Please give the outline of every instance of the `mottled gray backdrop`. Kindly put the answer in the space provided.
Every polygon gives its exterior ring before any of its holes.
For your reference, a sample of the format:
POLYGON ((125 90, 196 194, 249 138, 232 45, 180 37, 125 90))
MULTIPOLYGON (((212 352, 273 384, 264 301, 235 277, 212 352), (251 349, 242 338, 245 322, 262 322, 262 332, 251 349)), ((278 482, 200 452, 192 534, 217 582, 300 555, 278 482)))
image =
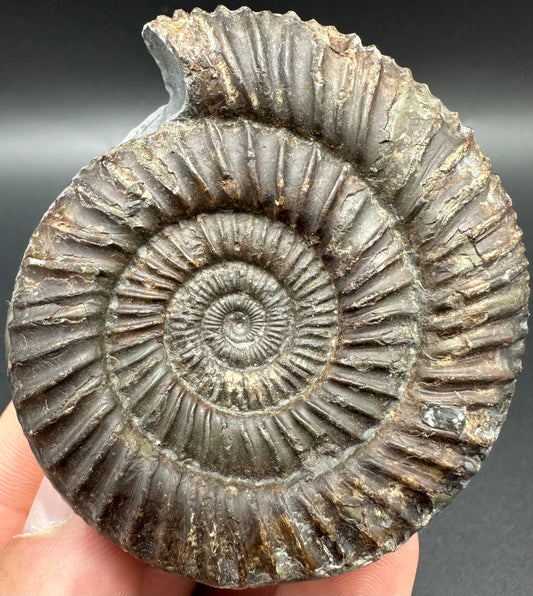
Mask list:
MULTIPOLYGON (((44 211, 82 165, 121 141, 128 131, 167 99, 158 71, 139 36, 142 24, 160 14, 171 14, 174 8, 215 8, 216 2, 168 4, 152 1, 27 1, 2 0, 0 7, 0 288, 2 326, 18 265, 30 235, 44 211)), ((253 9, 294 10, 303 18, 334 25, 344 33, 357 32, 365 44, 376 44, 383 53, 393 56, 400 65, 410 67, 417 81, 428 83, 432 92, 476 131, 476 137, 513 199, 531 259, 533 243, 533 6, 530 1, 382 1, 334 2, 330 0, 283 1, 248 2, 253 9)), ((510 414, 499 439, 480 473, 447 509, 421 534, 421 559, 415 590, 416 596, 523 596, 533 593, 533 450, 532 349, 528 351, 510 414)), ((4 373, 0 377, 0 407, 11 398, 4 373)), ((229 8, 239 7, 239 2, 226 2, 229 8)))

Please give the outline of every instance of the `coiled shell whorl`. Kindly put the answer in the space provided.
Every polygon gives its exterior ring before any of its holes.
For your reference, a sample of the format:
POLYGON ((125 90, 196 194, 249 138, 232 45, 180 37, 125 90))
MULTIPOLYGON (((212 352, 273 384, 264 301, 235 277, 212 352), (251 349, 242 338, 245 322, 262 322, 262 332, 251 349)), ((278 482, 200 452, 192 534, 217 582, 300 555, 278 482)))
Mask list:
POLYGON ((350 35, 287 15, 219 8, 211 14, 200 10, 157 19, 144 28, 146 42, 162 69, 171 101, 134 130, 127 141, 87 165, 47 212, 31 239, 16 282, 8 327, 10 377, 19 418, 41 467, 86 522, 144 561, 202 582, 225 587, 243 587, 330 576, 362 566, 395 549, 443 508, 478 470, 502 425, 520 366, 526 328, 528 288, 527 264, 510 201, 467 128, 404 69, 350 35))

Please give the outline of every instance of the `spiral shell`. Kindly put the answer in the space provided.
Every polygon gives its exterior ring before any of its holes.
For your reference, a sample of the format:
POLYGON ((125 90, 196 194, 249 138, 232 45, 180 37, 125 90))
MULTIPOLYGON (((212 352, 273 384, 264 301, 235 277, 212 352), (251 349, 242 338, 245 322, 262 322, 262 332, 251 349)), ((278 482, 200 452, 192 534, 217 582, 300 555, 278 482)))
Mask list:
POLYGON ((396 548, 444 507, 478 469, 502 425, 520 366, 527 316, 528 280, 524 251, 510 201, 467 128, 405 70, 353 36, 287 15, 219 8, 211 14, 200 10, 157 19, 144 28, 145 39, 163 71, 171 102, 140 125, 127 141, 83 168, 46 214, 29 242, 16 283, 8 328, 10 378, 19 418, 41 467, 86 522, 144 561, 205 583, 226 587, 243 587, 330 576, 362 566, 396 548))

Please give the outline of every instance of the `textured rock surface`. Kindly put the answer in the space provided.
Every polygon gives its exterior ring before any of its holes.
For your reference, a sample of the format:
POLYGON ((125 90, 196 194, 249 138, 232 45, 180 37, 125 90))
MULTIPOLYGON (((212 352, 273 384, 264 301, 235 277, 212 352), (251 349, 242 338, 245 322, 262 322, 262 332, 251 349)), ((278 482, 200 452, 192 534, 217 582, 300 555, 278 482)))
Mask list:
POLYGON ((404 69, 354 37, 288 15, 221 10, 160 17, 145 28, 145 40, 162 69, 171 101, 139 126, 123 144, 86 166, 48 211, 30 241, 16 282, 8 330, 9 363, 14 399, 22 426, 43 469, 81 517, 142 560, 210 584, 242 587, 327 576, 354 569, 394 549, 444 507, 479 468, 503 422, 519 369, 526 327, 528 287, 527 264, 510 201, 467 128, 404 69))

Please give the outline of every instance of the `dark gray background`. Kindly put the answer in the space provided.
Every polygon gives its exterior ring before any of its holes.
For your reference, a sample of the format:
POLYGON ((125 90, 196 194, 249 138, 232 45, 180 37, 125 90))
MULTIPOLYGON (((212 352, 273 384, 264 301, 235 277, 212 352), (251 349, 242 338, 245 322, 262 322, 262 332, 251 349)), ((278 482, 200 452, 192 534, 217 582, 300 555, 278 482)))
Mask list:
MULTIPOLYGON (((145 116, 167 100, 157 68, 143 45, 140 33, 142 25, 159 14, 171 14, 174 8, 190 9, 196 4, 211 11, 216 2, 182 2, 178 5, 133 1, 14 2, 1 0, 0 12, 0 291, 2 325, 17 268, 30 235, 44 211, 82 165, 119 142, 145 116)), ((357 32, 365 44, 373 44, 413 71, 416 80, 428 83, 433 93, 475 130, 477 139, 512 198, 528 246, 533 247, 533 205, 530 197, 533 184, 533 13, 532 0, 497 2, 420 1, 370 2, 324 2, 248 2, 252 8, 283 12, 292 8, 304 19, 314 18, 324 25, 336 25, 343 33, 357 32)), ((417 596, 522 596, 533 593, 533 449, 532 445, 533 403, 530 398, 533 375, 532 349, 528 351, 510 414, 496 445, 481 471, 451 505, 421 534, 421 559, 415 590, 417 596)), ((0 375, 0 406, 7 404, 10 394, 5 375, 0 375)), ((240 3, 228 2, 231 9, 240 3)))

